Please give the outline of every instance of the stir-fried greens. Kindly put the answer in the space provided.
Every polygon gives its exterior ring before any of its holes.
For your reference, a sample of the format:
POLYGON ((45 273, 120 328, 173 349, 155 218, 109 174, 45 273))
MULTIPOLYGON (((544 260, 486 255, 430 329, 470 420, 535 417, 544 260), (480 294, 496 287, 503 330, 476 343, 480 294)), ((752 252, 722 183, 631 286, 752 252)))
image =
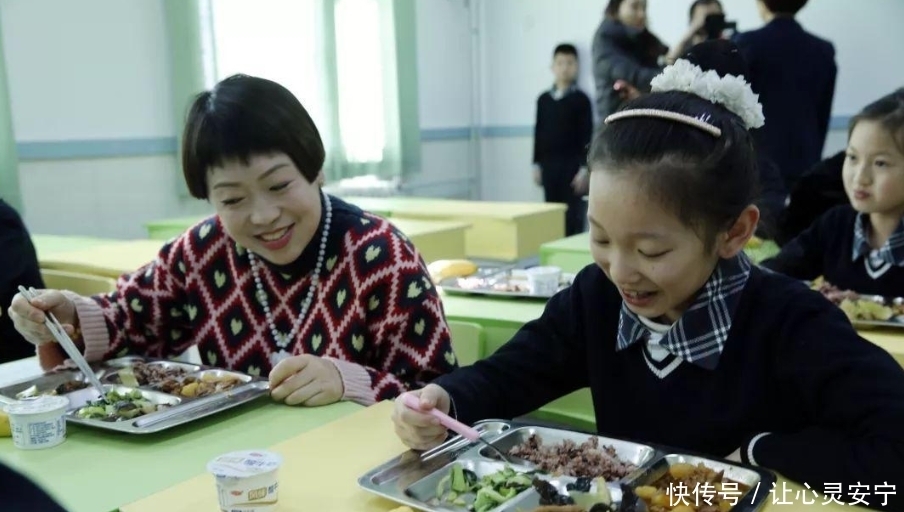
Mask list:
POLYGON ((519 473, 511 468, 507 467, 500 471, 486 475, 482 478, 472 471, 464 468, 461 464, 455 463, 450 472, 437 484, 436 497, 440 502, 459 506, 473 512, 486 512, 513 498, 523 491, 530 488, 532 484, 532 479, 529 473, 519 473))
POLYGON ((107 421, 118 421, 132 419, 139 416, 152 413, 169 406, 165 404, 157 404, 145 398, 139 390, 134 390, 126 392, 109 391, 101 398, 79 409, 77 414, 80 418, 107 421))

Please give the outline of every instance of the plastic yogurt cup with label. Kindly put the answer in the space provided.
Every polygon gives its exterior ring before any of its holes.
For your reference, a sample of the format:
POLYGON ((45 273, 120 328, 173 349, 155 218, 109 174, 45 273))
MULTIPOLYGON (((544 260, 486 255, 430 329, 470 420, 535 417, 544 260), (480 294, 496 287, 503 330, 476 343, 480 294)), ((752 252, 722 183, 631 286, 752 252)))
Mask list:
POLYGON ((534 295, 553 295, 558 291, 562 272, 560 267, 554 266, 539 266, 526 269, 526 272, 530 293, 534 295))
POLYGON ((65 415, 70 405, 69 399, 62 396, 41 396, 34 399, 24 400, 4 406, 4 411, 9 417, 11 431, 14 444, 18 449, 40 449, 53 447, 62 443, 66 436, 66 424, 65 415))
POLYGON ((278 471, 283 461, 281 455, 261 450, 233 452, 218 456, 208 463, 207 470, 215 476, 221 512, 269 512, 275 509, 278 499, 278 471))

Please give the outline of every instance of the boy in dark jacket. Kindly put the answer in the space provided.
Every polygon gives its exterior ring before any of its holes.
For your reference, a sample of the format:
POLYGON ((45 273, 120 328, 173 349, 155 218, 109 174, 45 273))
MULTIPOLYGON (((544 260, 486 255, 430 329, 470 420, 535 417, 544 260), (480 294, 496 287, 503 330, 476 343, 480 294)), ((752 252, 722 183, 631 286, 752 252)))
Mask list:
POLYGON ((567 236, 583 232, 586 210, 583 199, 587 186, 586 153, 592 134, 593 124, 591 105, 589 97, 576 86, 578 61, 576 48, 570 44, 561 44, 555 48, 552 69, 555 76, 555 85, 540 95, 537 101, 533 159, 535 183, 543 187, 546 201, 567 204, 565 232, 567 236))

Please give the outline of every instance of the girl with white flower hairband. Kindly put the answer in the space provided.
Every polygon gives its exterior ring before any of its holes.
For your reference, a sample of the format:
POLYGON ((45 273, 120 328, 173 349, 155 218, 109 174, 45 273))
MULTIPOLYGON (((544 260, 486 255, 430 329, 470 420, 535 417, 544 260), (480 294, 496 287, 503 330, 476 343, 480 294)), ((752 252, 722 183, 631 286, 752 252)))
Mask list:
MULTIPOLYGON (((441 377, 418 392, 421 412, 408 408, 398 399, 393 415, 397 434, 410 448, 427 449, 445 440, 448 432, 425 412, 435 407, 469 424, 481 419, 518 417, 576 390, 591 388, 598 432, 605 436, 645 441, 688 452, 763 466, 819 491, 837 483, 847 497, 865 486, 878 490, 904 481, 904 371, 887 352, 860 338, 841 311, 802 283, 754 266, 742 251, 758 224, 756 159, 748 129, 764 123, 757 98, 741 78, 724 72, 707 72, 681 59, 653 81, 654 92, 630 102, 620 111, 607 117, 589 152, 591 249, 596 264, 581 270, 572 286, 550 299, 541 317, 528 323, 491 357, 441 377)), ((900 494, 867 498, 871 506, 903 507, 900 494)), ((718 65, 733 70, 736 51, 718 65)))

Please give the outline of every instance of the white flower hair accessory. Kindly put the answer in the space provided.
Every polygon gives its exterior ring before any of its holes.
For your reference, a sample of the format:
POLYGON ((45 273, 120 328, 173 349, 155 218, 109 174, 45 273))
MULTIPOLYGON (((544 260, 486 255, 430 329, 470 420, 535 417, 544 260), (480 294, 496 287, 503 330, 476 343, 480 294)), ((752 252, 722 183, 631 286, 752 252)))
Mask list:
POLYGON ((651 82, 651 88, 652 92, 675 91, 681 91, 694 94, 709 101, 723 106, 730 111, 739 116, 748 129, 764 126, 764 117, 761 105, 758 100, 758 95, 754 94, 750 86, 742 77, 731 75, 721 77, 713 70, 704 71, 698 66, 685 59, 678 59, 675 63, 666 67, 661 74, 657 75, 651 82))

